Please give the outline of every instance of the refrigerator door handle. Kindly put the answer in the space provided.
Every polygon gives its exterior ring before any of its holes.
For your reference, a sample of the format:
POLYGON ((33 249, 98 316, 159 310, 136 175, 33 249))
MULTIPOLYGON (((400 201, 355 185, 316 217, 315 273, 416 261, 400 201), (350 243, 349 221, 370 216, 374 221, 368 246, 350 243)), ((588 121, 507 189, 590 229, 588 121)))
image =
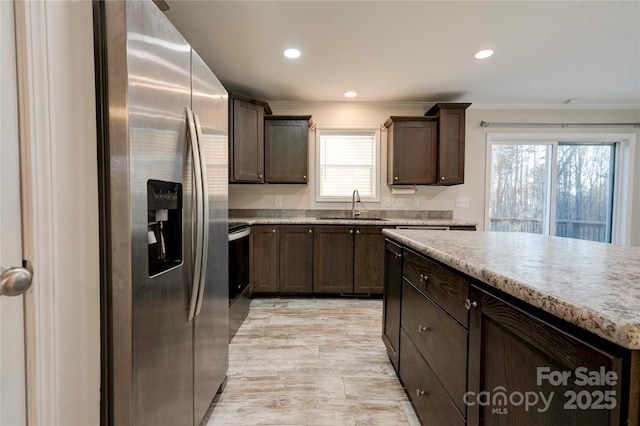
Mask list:
POLYGON ((203 245, 201 254, 202 258, 201 263, 201 270, 195 316, 198 316, 201 310, 203 300, 206 281, 207 266, 208 260, 209 238, 209 211, 208 186, 204 145, 202 133, 202 129, 199 117, 197 113, 193 112, 200 160, 200 167, 202 183, 203 221, 203 245))
POLYGON ((202 273, 203 227, 204 220, 203 219, 202 178, 200 152, 198 147, 198 143, 193 114, 190 108, 186 106, 187 123, 192 159, 192 171, 195 183, 196 217, 196 229, 195 233, 196 245, 194 255, 194 272, 189 304, 188 317, 188 323, 194 318, 199 291, 200 281, 202 273))

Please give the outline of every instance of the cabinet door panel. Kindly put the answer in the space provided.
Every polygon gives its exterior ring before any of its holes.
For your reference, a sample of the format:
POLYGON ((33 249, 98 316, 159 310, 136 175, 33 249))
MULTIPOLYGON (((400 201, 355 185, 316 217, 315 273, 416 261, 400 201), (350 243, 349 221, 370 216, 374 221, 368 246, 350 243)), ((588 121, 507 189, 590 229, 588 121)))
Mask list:
POLYGON ((440 109, 438 153, 438 174, 439 183, 446 185, 460 184, 464 183, 465 135, 465 109, 461 108, 440 109))
POLYGON ((533 392, 542 393, 547 399, 552 395, 551 402, 545 410, 542 401, 526 410, 524 405, 516 406, 512 404, 497 407, 489 405, 483 406, 475 405, 469 407, 469 422, 473 424, 496 425, 511 424, 524 425, 620 425, 621 396, 622 380, 617 380, 617 384, 612 386, 579 386, 576 382, 576 369, 582 367, 590 371, 612 371, 620 378, 624 377, 622 356, 600 350, 513 306, 473 286, 470 297, 478 306, 472 309, 469 334, 469 390, 477 394, 482 391, 490 392, 499 387, 506 389, 507 394, 533 392), (617 402, 614 409, 589 409, 597 397, 596 392, 613 392, 617 402), (558 382, 554 384, 545 379, 538 383, 538 372, 540 368, 553 372, 569 372, 566 383, 558 382), (571 393, 581 394, 578 404, 588 404, 583 408, 568 409, 564 404, 571 403, 571 393), (495 408, 506 408, 508 412, 502 414, 494 412, 495 408))
POLYGON ((308 169, 308 120, 293 120, 265 119, 265 181, 271 183, 307 183, 308 169))
POLYGON ((314 261, 313 292, 318 293, 353 293, 353 229, 345 226, 316 226, 314 230, 314 261))
POLYGON ((313 228, 306 226, 280 226, 280 256, 279 292, 311 293, 312 289, 313 257, 313 228))
POLYGON ((232 181, 245 182, 263 182, 264 146, 264 110, 263 106, 236 99, 233 99, 233 123, 232 144, 231 151, 233 156, 232 161, 232 181))
POLYGON ((388 184, 431 184, 436 182, 437 152, 437 121, 400 121, 392 125, 389 137, 391 151, 389 155, 391 165, 388 178, 388 184))
POLYGON ((382 227, 360 227, 355 230, 354 251, 354 293, 361 294, 382 294, 384 285, 384 265, 385 239, 382 233, 382 227))
POLYGON ((402 270, 402 248, 390 241, 386 241, 385 258, 385 278, 383 298, 383 331, 382 336, 390 359, 396 371, 399 372, 399 356, 400 334, 402 270))
POLYGON ((252 240, 252 253, 253 257, 252 262, 253 267, 251 272, 252 286, 253 292, 264 292, 273 293, 278 291, 278 238, 279 234, 276 226, 256 226, 252 228, 251 236, 252 240))

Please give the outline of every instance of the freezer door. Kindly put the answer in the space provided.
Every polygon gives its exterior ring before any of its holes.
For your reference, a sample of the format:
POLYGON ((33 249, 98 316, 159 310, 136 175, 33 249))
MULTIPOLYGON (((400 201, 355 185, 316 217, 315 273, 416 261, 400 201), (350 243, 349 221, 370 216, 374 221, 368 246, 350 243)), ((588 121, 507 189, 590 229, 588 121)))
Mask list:
POLYGON ((104 1, 108 74, 108 156, 105 160, 108 171, 108 188, 107 195, 110 262, 106 295, 110 309, 109 344, 109 409, 110 423, 119 425, 142 424, 172 425, 193 423, 193 324, 187 321, 187 311, 191 288, 192 242, 177 237, 190 235, 193 225, 189 207, 192 202, 190 157, 187 149, 186 110, 191 104, 191 52, 188 44, 153 2, 129 1, 104 1))
POLYGON ((227 92, 206 64, 196 53, 192 50, 192 108, 199 126, 201 157, 204 163, 209 210, 208 242, 207 259, 203 263, 206 273, 203 290, 198 301, 194 323, 194 420, 197 425, 204 416, 216 393, 226 376, 228 365, 228 119, 227 92))

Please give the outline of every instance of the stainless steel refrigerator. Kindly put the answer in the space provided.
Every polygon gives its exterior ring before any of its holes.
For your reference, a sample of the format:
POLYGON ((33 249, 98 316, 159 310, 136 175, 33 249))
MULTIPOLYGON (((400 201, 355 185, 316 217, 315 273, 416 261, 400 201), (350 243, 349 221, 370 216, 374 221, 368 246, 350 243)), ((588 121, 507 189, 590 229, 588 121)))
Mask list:
POLYGON ((102 423, 118 425, 191 425, 200 423, 217 391, 224 385, 228 364, 228 253, 227 230, 228 194, 228 123, 227 92, 208 67, 152 1, 94 1, 94 19, 101 205, 102 307, 102 423))

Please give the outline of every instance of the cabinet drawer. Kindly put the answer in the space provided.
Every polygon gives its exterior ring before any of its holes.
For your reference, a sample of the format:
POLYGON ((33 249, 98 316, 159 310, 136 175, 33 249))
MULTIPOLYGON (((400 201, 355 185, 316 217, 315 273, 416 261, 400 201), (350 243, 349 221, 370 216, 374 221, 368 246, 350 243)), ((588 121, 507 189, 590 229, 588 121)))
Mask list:
MULTIPOLYGON (((460 411, 465 412, 463 397, 467 389, 467 348, 468 332, 436 305, 403 279, 402 295, 401 326, 411 339, 422 356, 439 379, 460 411)), ((401 353, 405 348, 401 346, 401 353)))
POLYGON ((412 251, 405 250, 403 265, 403 274, 414 286, 427 295, 458 321, 466 328, 468 327, 468 311, 465 307, 465 301, 468 297, 470 283, 463 275, 453 271, 442 265, 436 263, 412 251))
POLYGON ((401 329, 400 354, 400 376, 404 384, 418 416, 423 424, 427 424, 451 426, 462 426, 466 424, 465 419, 455 406, 441 385, 433 372, 423 359, 405 331, 401 329))

